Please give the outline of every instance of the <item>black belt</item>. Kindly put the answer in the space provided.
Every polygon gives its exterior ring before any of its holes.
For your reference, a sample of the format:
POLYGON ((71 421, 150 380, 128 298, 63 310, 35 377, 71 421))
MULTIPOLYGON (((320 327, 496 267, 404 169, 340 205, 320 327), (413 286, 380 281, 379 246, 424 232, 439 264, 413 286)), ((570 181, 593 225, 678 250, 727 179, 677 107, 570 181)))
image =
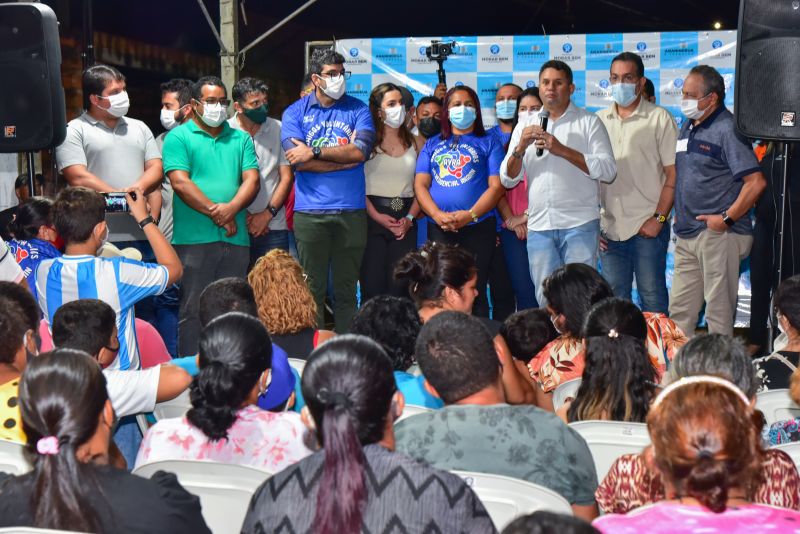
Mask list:
POLYGON ((408 209, 413 202, 414 198, 412 197, 391 197, 369 196, 368 197, 374 207, 378 207, 385 208, 398 213, 408 209))

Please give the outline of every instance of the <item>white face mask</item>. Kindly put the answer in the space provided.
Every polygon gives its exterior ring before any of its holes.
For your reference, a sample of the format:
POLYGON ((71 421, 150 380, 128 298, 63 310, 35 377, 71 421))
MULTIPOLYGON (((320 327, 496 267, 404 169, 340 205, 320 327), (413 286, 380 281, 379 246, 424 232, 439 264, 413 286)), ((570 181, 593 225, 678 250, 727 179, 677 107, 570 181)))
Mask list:
POLYGON ((783 325, 783 323, 782 319, 785 317, 781 314, 777 314, 777 325, 778 329, 781 333, 785 333, 786 331, 783 325))
POLYGON ((100 97, 108 100, 110 104, 110 107, 106 109, 108 113, 117 118, 123 117, 128 112, 130 105, 130 101, 126 91, 117 94, 106 97, 100 97))
POLYGON ((98 251, 103 248, 103 247, 108 241, 110 233, 108 226, 106 225, 104 234, 102 238, 100 240, 100 246, 98 247, 98 251))
POLYGON ((681 111, 688 119, 692 120, 696 120, 703 116, 706 110, 700 110, 698 106, 699 106, 699 101, 705 98, 710 95, 706 95, 700 99, 685 99, 681 100, 681 111))
POLYGON ((518 123, 523 123, 526 127, 534 124, 538 125, 540 122, 539 117, 541 110, 529 109, 525 111, 520 111, 518 117, 518 123))
POLYGON ((322 90, 326 95, 335 100, 337 100, 344 95, 346 89, 345 85, 345 79, 343 75, 341 75, 334 79, 328 78, 324 78, 326 85, 322 90))
POLYGON ((175 118, 175 112, 171 110, 162 109, 160 113, 160 121, 162 125, 166 130, 170 130, 177 126, 178 124, 175 118))
POLYGON ((221 125, 227 118, 226 110, 221 103, 209 104, 204 103, 203 106, 204 107, 202 119, 207 125, 213 128, 221 125))
POLYGON ((392 128, 398 128, 404 123, 406 116, 405 109, 402 105, 398 105, 393 107, 383 109, 384 115, 385 113, 384 123, 388 126, 392 128))

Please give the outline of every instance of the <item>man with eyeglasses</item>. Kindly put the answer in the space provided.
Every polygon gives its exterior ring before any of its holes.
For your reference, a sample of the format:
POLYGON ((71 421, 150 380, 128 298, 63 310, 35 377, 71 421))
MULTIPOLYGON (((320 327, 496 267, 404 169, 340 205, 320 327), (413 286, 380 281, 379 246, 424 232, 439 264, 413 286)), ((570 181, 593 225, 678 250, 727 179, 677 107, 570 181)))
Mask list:
POLYGON ((247 208, 247 225, 251 240, 250 265, 254 265, 256 260, 271 250, 277 248, 289 251, 289 234, 284 206, 292 186, 293 176, 291 169, 281 145, 281 122, 267 116, 268 108, 267 98, 268 90, 266 83, 261 80, 248 77, 240 80, 235 84, 232 93, 236 114, 227 122, 232 128, 244 131, 252 138, 259 164, 260 184, 259 192, 253 201, 247 208))
POLYGON ((740 261, 749 255, 753 240, 753 230, 750 211, 766 187, 766 182, 750 143, 736 131, 733 114, 725 107, 725 84, 720 72, 707 65, 699 65, 692 68, 683 83, 681 109, 686 119, 681 128, 676 147, 676 178, 674 230, 677 236, 675 248, 675 263, 669 310, 671 318, 690 338, 694 335, 699 313, 705 300, 705 315, 709 332, 732 336, 737 300, 740 261))
POLYGON ((311 57, 310 70, 314 91, 293 104, 284 112, 281 137, 288 161, 295 168, 296 192, 294 211, 294 231, 301 265, 310 278, 310 288, 317 305, 319 328, 324 327, 324 300, 328 277, 328 265, 332 265, 335 305, 335 330, 339 333, 347 332, 356 308, 356 285, 366 241, 367 225, 365 206, 365 185, 364 162, 370 154, 375 132, 368 106, 345 93, 345 82, 350 73, 344 70, 344 56, 332 50, 316 50, 311 57))
POLYGON ((164 167, 174 190, 173 205, 173 244, 184 267, 179 314, 178 354, 182 356, 196 354, 201 327, 199 316, 199 298, 204 288, 216 280, 227 277, 245 278, 250 258, 250 241, 247 229, 246 210, 259 191, 258 163, 252 139, 246 132, 231 128, 227 121, 226 107, 230 104, 224 84, 217 76, 207 76, 199 79, 192 87, 192 119, 166 136, 163 149, 164 167))
POLYGON ((670 237, 669 215, 673 205, 675 182, 675 147, 678 129, 669 111, 650 103, 643 92, 646 81, 643 62, 640 56, 631 52, 624 52, 613 58, 610 68, 611 106, 597 113, 607 129, 617 164, 617 177, 612 183, 601 183, 601 230, 606 244, 601 254, 602 272, 618 297, 631 299, 634 276, 644 311, 668 314, 668 294, 666 284, 666 258, 670 237))

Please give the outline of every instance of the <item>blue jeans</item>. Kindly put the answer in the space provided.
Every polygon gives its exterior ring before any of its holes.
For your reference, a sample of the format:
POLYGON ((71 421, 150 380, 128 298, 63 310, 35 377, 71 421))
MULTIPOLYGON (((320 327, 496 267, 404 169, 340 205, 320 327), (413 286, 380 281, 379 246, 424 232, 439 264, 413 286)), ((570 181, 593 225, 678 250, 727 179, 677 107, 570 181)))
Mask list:
POLYGON ((547 303, 542 290, 544 280, 554 271, 562 265, 570 263, 583 263, 595 268, 597 267, 597 256, 600 232, 599 218, 573 228, 541 231, 532 231, 528 233, 527 250, 530 261, 531 278, 536 290, 536 297, 540 306, 545 307, 547 303))
POLYGON ((669 223, 665 223, 660 233, 654 238, 646 238, 636 235, 624 241, 607 240, 608 244, 607 251, 601 253, 602 273, 611 286, 616 296, 627 299, 632 299, 632 283, 635 277, 637 290, 642 302, 642 311, 668 314, 669 297, 666 285, 666 256, 671 234, 669 223))
POLYGON ((519 240, 515 232, 502 228, 499 235, 502 243, 502 249, 505 256, 507 270, 516 300, 516 310, 520 310, 538 307, 534 286, 531 278, 527 246, 527 240, 519 240))
MULTIPOLYGON (((173 358, 177 355, 178 334, 179 292, 179 287, 177 283, 168 287, 162 294, 145 298, 135 304, 135 313, 136 317, 150 323, 158 332, 162 338, 168 351, 173 358)), ((145 240, 114 243, 119 248, 134 248, 140 251, 142 255, 142 261, 148 263, 155 263, 156 259, 150 243, 145 240)))
POLYGON ((281 249, 289 251, 290 247, 289 240, 289 230, 270 230, 267 234, 257 237, 250 236, 250 267, 254 266, 256 261, 272 249, 281 249))

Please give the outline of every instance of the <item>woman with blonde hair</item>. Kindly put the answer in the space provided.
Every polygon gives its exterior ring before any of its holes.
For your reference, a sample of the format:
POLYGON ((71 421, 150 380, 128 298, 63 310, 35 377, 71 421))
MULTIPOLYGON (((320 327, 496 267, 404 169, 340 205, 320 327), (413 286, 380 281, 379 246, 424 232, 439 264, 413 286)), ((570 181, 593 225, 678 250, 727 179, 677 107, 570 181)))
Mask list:
POLYGON ((279 249, 274 249, 258 260, 248 276, 248 281, 254 292, 260 319, 269 332, 272 342, 287 352, 288 357, 304 359, 320 344, 333 336, 335 332, 317 329, 317 307, 306 281, 306 277, 299 263, 286 251, 279 249))

